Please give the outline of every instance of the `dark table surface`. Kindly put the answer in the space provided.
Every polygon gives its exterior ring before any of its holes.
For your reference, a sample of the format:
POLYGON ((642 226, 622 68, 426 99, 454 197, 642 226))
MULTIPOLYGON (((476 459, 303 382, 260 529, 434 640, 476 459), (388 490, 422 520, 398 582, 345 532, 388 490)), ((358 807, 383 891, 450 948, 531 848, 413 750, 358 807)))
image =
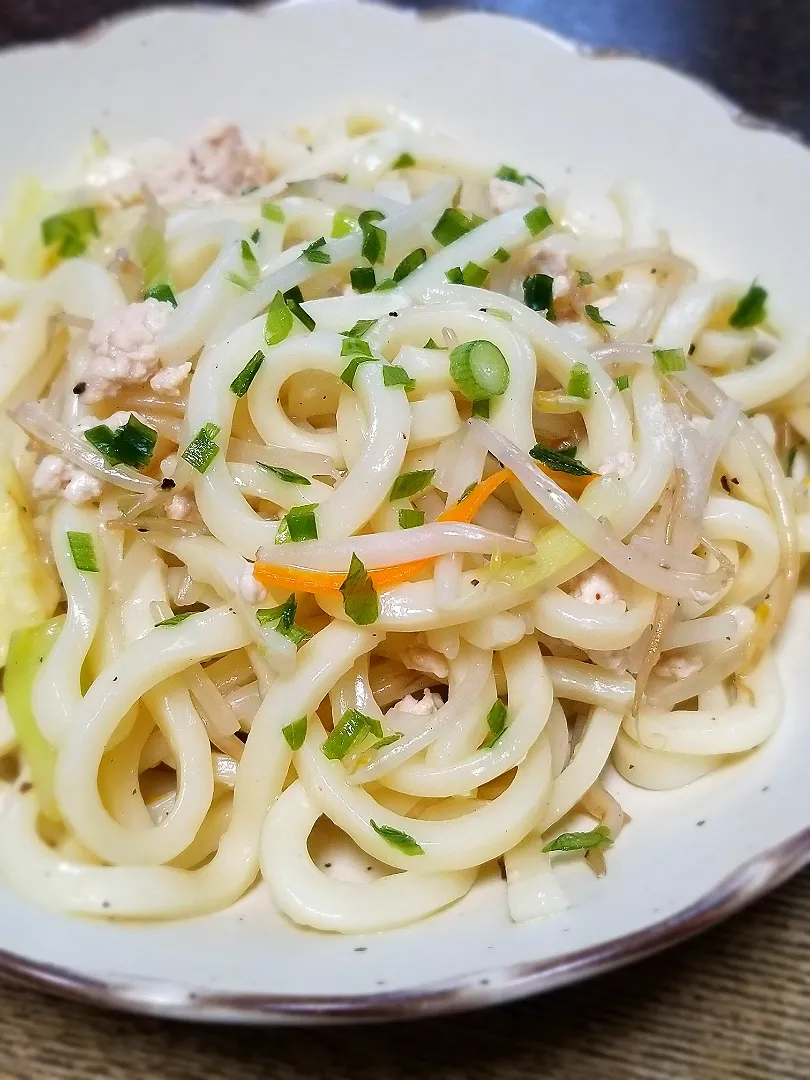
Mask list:
MULTIPOLYGON (((536 1080, 809 1080, 810 1038, 806 1015, 810 998, 810 870, 778 892, 705 936, 627 970, 548 996, 474 1016, 401 1026, 311 1032, 205 1029, 98 1013, 82 1006, 50 1000, 35 992, 0 986, 0 1080, 153 1080, 227 1080, 277 1077, 286 1080, 407 1080, 428 1076, 448 1080, 536 1080)), ((810 0, 489 0, 474 6, 518 14, 597 47, 634 51, 694 73, 754 114, 793 128, 810 139, 810 0)), ((110 0, 0 0, 0 46, 77 32, 102 18, 142 5, 110 0)), ((422 0, 417 7, 454 6, 422 0)))

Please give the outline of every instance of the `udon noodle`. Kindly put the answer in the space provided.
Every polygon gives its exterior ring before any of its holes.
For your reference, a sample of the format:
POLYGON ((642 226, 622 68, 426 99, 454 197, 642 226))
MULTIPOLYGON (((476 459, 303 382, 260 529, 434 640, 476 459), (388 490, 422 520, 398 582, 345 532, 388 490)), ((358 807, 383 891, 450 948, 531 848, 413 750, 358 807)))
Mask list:
POLYGON ((11 202, 2 235, 0 386, 5 418, 0 553, 4 695, 0 718, 0 878, 31 900, 66 913, 139 920, 189 916, 227 908, 253 887, 297 924, 344 933, 379 931, 422 919, 465 896, 485 865, 501 859, 509 912, 519 922, 566 907, 556 874, 582 857, 601 876, 627 822, 615 778, 652 790, 686 785, 758 747, 777 729, 783 705, 771 647, 795 591, 800 555, 810 549, 805 440, 810 434, 810 356, 806 339, 775 319, 762 284, 708 279, 670 247, 644 192, 630 183, 589 205, 507 165, 488 169, 462 160, 416 127, 352 117, 337 136, 306 132, 250 150, 236 127, 217 128, 177 155, 122 159, 97 141, 80 183, 53 194, 29 180, 11 202), (352 877, 316 854, 325 818, 337 847, 373 862, 373 873, 352 877))

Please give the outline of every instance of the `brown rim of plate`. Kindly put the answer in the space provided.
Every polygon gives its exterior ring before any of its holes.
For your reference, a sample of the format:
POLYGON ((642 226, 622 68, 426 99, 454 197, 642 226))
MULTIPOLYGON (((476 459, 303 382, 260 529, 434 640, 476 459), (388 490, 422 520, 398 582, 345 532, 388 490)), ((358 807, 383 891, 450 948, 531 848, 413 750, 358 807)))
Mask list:
POLYGON ((0 949, 0 978, 28 985, 55 995, 109 1009, 200 1022, 305 1025, 407 1020, 452 1013, 506 1002, 553 989, 635 962, 706 930, 773 889, 810 862, 810 827, 751 859, 721 880, 712 890, 680 912, 643 929, 588 948, 544 960, 494 968, 406 990, 342 996, 301 996, 255 993, 217 993, 157 980, 96 979, 56 965, 31 960, 0 949))

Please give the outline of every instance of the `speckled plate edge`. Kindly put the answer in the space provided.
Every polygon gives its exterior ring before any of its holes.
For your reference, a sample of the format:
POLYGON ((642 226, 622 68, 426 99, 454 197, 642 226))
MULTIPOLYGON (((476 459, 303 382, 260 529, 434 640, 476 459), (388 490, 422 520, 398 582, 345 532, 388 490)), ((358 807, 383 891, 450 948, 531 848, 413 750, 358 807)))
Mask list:
MULTIPOLYGON (((503 1003, 559 988, 641 960, 713 927, 785 882, 810 862, 810 828, 805 828, 772 848, 749 859, 694 902, 668 918, 636 931, 595 945, 536 962, 493 967, 456 978, 426 984, 402 991, 336 996, 219 993, 159 980, 114 981, 87 977, 68 968, 36 961, 0 948, 0 979, 80 1002, 131 1013, 208 1023, 311 1025, 408 1020, 448 1014, 503 1003)), ((545 27, 526 22, 527 27, 544 34, 561 46, 589 60, 636 59, 670 72, 672 76, 692 83, 723 106, 730 122, 740 127, 767 132, 807 147, 806 141, 796 132, 780 124, 750 114, 705 81, 661 61, 647 58, 629 50, 595 47, 576 42, 545 27)), ((192 3, 180 8, 157 4, 134 13, 105 18, 61 41, 90 45, 113 27, 161 9, 187 13, 209 11, 217 6, 192 3)), ((428 11, 405 10, 410 16, 430 21, 466 13, 470 9, 448 6, 428 11)), ((238 10, 248 16, 274 4, 254 3, 238 10)), ((36 46, 15 47, 17 53, 36 46)))

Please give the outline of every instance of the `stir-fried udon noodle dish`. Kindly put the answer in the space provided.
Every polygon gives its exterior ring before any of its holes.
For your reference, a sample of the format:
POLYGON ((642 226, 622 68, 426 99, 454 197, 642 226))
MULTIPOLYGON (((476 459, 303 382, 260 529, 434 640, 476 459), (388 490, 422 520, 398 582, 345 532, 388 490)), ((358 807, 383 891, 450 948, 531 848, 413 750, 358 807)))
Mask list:
POLYGON ((810 438, 810 356, 805 338, 775 320, 766 282, 708 278, 671 247, 645 193, 630 182, 587 204, 508 163, 471 164, 415 127, 354 117, 325 134, 306 130, 250 147, 235 125, 216 125, 184 149, 119 156, 96 135, 81 177, 55 191, 28 179, 8 198, 0 242, 0 392, 4 426, 0 487, 0 648, 5 667, 0 725, 0 880, 32 900, 63 912, 118 918, 174 918, 223 910, 250 891, 300 925, 341 932, 378 931, 417 921, 457 901, 500 862, 505 910, 518 922, 564 909, 566 868, 575 861, 604 876, 630 822, 620 803, 623 782, 658 791, 688 784, 752 751, 774 733, 783 710, 772 642, 794 596, 801 553, 810 549, 804 437, 810 438), (330 845, 355 855, 362 874, 324 856, 330 845))

